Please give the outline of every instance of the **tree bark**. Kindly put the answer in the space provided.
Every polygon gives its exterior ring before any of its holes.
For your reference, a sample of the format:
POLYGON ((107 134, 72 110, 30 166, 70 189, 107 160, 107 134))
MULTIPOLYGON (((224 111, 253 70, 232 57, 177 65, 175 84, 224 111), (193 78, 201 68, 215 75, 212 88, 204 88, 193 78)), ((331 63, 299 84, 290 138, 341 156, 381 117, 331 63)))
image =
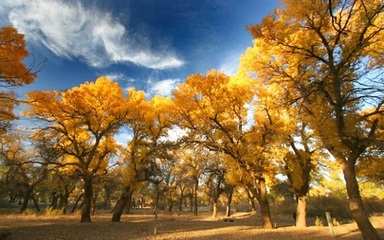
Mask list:
POLYGON ((258 180, 258 187, 256 197, 259 203, 260 207, 262 224, 262 227, 266 229, 271 229, 274 227, 273 226, 270 213, 269 204, 267 199, 266 188, 265 179, 261 178, 259 179, 258 180))
POLYGON ((212 217, 215 218, 217 217, 217 199, 212 199, 212 217))
POLYGON ((194 206, 193 201, 194 197, 193 196, 193 188, 192 191, 189 195, 190 208, 190 212, 193 212, 193 204, 194 206))
POLYGON ((233 192, 233 187, 231 186, 229 190, 226 191, 227 198, 226 211, 226 217, 230 217, 231 213, 231 207, 233 192))
POLYGON ((196 178, 196 182, 194 187, 193 188, 193 212, 196 217, 198 214, 198 204, 197 193, 198 185, 198 181, 196 178))
POLYGON ((60 196, 56 193, 58 192, 52 192, 51 194, 52 198, 50 206, 52 209, 57 209, 59 197, 60 196))
POLYGON ((132 195, 133 195, 132 191, 129 191, 129 194, 127 202, 126 201, 125 212, 126 214, 130 214, 131 213, 132 205, 132 195))
POLYGON ((255 196, 252 192, 251 190, 247 189, 247 193, 249 200, 249 202, 251 206, 252 212, 256 213, 257 212, 256 207, 255 196))
POLYGON ((296 196, 297 200, 297 205, 295 215, 295 221, 296 227, 307 227, 306 216, 306 212, 307 198, 304 194, 304 196, 296 196))
POLYGON ((37 211, 40 212, 41 211, 40 208, 38 204, 38 200, 33 196, 31 196, 31 198, 37 211))
POLYGON ((128 186, 127 185, 124 189, 120 198, 116 204, 115 208, 114 209, 112 219, 111 221, 114 222, 120 222, 121 216, 124 210, 127 203, 130 199, 130 187, 128 186))
POLYGON ((173 210, 173 200, 171 196, 170 197, 170 193, 168 193, 167 206, 168 204, 168 213, 171 214, 173 210))
POLYGON ((180 196, 179 201, 179 211, 182 212, 183 208, 183 196, 180 196))
POLYGON ((179 211, 182 212, 183 208, 184 193, 185 187, 180 186, 180 188, 179 186, 180 190, 179 205, 179 211))
POLYGON ((22 213, 27 209, 30 198, 32 194, 33 190, 29 185, 27 188, 27 189, 26 193, 24 197, 22 205, 19 212, 22 213))
POLYGON ((361 232, 364 239, 367 240, 376 240, 380 239, 380 238, 376 230, 370 222, 365 210, 360 194, 358 183, 356 179, 355 166, 354 161, 349 161, 342 166, 348 195, 349 199, 349 210, 352 217, 357 224, 361 232))
POLYGON ((83 197, 84 193, 83 193, 81 194, 80 194, 75 203, 71 211, 71 213, 74 213, 81 198, 83 197))
POLYGON ((90 174, 88 174, 83 177, 84 183, 84 189, 83 202, 81 216, 81 222, 91 222, 91 212, 92 206, 93 188, 92 184, 93 176, 90 174))

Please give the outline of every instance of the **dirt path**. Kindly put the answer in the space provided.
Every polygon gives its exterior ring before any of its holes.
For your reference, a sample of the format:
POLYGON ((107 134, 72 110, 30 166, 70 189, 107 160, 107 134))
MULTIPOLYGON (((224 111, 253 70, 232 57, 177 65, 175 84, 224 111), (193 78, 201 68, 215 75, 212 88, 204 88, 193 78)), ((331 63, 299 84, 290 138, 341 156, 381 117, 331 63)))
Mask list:
MULTIPOLYGON (((157 225, 157 235, 153 235, 155 225, 154 220, 154 216, 147 214, 123 215, 121 223, 114 223, 110 222, 111 214, 98 214, 92 217, 93 223, 79 223, 79 216, 74 215, 53 217, 39 216, 2 215, 0 221, 0 233, 4 233, 8 232, 12 234, 5 238, 6 240, 27 239, 93 239, 157 239, 199 239, 203 240, 226 239, 282 239, 286 240, 293 239, 361 239, 361 236, 355 224, 345 224, 334 228, 335 237, 331 237, 328 227, 317 227, 297 228, 288 224, 284 224, 283 218, 280 218, 281 226, 271 230, 262 229, 257 217, 247 213, 236 213, 230 221, 225 221, 222 219, 213 219, 207 215, 193 216, 185 214, 181 215, 159 215, 157 225)), ((384 238, 384 216, 379 217, 373 217, 372 222, 384 238)))

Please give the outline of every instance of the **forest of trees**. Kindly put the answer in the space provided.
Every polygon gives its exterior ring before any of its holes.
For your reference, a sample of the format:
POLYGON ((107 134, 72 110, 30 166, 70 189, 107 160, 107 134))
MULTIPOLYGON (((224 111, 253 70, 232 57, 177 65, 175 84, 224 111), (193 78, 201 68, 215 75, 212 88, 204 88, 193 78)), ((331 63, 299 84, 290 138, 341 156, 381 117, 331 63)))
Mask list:
MULTIPOLYGON (((364 204, 365 195, 359 185, 368 184, 379 193, 383 191, 384 177, 384 41, 384 3, 380 0, 334 0, 324 1, 284 0, 282 8, 265 17, 261 23, 246 27, 254 38, 252 46, 244 51, 236 74, 228 76, 217 70, 190 75, 169 97, 157 96, 150 98, 143 91, 130 88, 126 94, 119 85, 105 76, 65 91, 30 92, 24 100, 18 100, 14 89, 19 86, 33 83, 40 65, 26 67, 23 61, 28 55, 23 35, 10 25, 0 30, 0 128, 0 202, 20 202, 22 213, 32 201, 38 210, 42 202, 65 213, 81 204, 81 222, 90 222, 92 211, 97 203, 105 207, 113 204, 112 221, 119 221, 125 209, 129 209, 133 199, 149 201, 155 209, 166 201, 167 211, 182 210, 186 203, 196 215, 202 198, 207 200, 216 216, 219 199, 225 199, 228 216, 234 196, 242 196, 253 204, 257 202, 264 229, 273 227, 270 205, 272 193, 288 182, 286 189, 296 201, 296 227, 307 227, 307 202, 310 190, 328 184, 328 190, 320 192, 325 196, 332 187, 332 181, 342 175, 345 184, 343 197, 349 209, 350 216, 357 224, 365 239, 379 239, 377 232, 370 222, 368 212, 364 204), (21 113, 35 127, 23 132, 12 122, 18 117, 14 110, 17 104, 25 104, 28 108, 21 113), (118 144, 116 136, 123 131, 130 135, 128 145, 118 144)), ((376 194, 376 198, 383 198, 383 194, 376 194)))

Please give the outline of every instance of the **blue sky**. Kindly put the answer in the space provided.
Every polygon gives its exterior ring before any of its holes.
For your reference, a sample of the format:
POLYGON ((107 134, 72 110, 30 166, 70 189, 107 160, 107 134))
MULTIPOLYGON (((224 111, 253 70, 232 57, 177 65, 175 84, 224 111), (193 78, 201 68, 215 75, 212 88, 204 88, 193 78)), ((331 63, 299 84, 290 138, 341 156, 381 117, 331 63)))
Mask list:
POLYGON ((47 62, 33 84, 19 89, 20 98, 25 92, 37 90, 64 90, 88 81, 94 81, 98 76, 107 75, 116 81, 124 88, 134 87, 145 91, 150 96, 156 94, 167 95, 189 75, 199 72, 204 74, 209 70, 215 68, 230 74, 236 70, 239 57, 252 42, 250 35, 245 29, 246 25, 257 23, 278 5, 278 0, 127 0, 2 0, 0 7, 0 26, 12 24, 25 36, 30 54, 38 60, 48 58, 47 62))

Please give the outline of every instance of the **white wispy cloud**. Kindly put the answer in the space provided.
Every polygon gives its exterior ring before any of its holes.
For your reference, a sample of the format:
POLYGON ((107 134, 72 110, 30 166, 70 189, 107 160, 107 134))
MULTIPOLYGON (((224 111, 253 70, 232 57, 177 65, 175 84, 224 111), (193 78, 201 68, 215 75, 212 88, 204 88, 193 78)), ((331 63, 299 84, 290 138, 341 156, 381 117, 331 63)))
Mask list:
POLYGON ((164 96, 170 96, 173 90, 175 90, 177 86, 180 82, 182 80, 178 79, 166 79, 159 81, 155 82, 151 81, 148 82, 149 86, 148 92, 150 95, 154 95, 156 94, 164 96))
POLYGON ((171 49, 162 50, 161 52, 156 52, 149 50, 150 39, 147 39, 146 34, 134 35, 122 24, 110 13, 102 11, 95 7, 86 7, 79 1, 49 0, 3 0, 3 4, 0 8, 0 14, 8 16, 9 22, 15 26, 21 32, 25 34, 28 40, 43 45, 52 51, 56 55, 67 58, 80 58, 89 65, 95 67, 104 67, 114 63, 122 63, 129 62, 152 69, 165 69, 183 66, 184 62, 173 53, 171 49))
POLYGON ((126 82, 131 83, 135 82, 135 79, 131 78, 130 78, 124 74, 123 73, 119 73, 115 72, 115 73, 102 74, 100 75, 104 75, 111 79, 111 80, 119 82, 126 82))
POLYGON ((239 61, 241 54, 245 51, 232 51, 225 57, 222 60, 220 64, 217 69, 223 72, 228 75, 232 75, 237 72, 239 61))

